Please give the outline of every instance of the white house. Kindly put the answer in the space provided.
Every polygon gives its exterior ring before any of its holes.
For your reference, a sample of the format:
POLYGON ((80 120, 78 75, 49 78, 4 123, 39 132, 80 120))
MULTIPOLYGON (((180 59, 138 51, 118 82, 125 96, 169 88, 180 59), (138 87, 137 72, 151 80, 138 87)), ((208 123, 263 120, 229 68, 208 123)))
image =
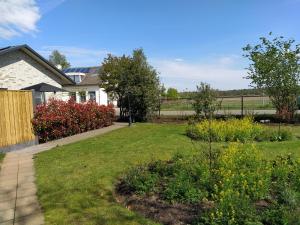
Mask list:
POLYGON ((103 105, 107 105, 108 103, 108 96, 104 89, 99 87, 100 81, 98 73, 100 67, 84 67, 80 68, 78 67, 76 68, 70 68, 63 70, 64 73, 76 83, 76 85, 65 85, 63 88, 69 91, 71 96, 75 98, 77 102, 84 102, 90 100, 94 100, 99 104, 103 105))
POLYGON ((0 89, 17 90, 35 90, 35 100, 37 104, 44 102, 53 97, 58 99, 67 100, 71 97, 75 97, 77 102, 84 102, 90 100, 94 100, 99 104, 107 105, 108 101, 107 94, 103 89, 99 87, 100 81, 98 75, 99 67, 75 68, 70 68, 64 71, 65 73, 40 55, 27 45, 21 45, 17 46, 11 46, 4 48, 0 48, 0 89))
POLYGON ((46 101, 51 97, 64 98, 68 98, 68 92, 63 91, 63 86, 68 85, 77 85, 74 81, 67 76, 60 70, 40 55, 27 45, 20 45, 18 46, 11 46, 3 48, 0 48, 0 89, 15 90, 37 88, 35 92, 35 97, 36 103, 40 103, 46 101))

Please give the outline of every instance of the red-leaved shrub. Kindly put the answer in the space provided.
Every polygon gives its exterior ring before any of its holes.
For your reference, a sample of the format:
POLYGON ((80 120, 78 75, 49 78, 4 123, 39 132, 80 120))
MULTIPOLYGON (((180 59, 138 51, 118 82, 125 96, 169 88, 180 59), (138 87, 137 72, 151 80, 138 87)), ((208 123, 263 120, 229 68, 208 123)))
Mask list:
POLYGON ((115 117, 115 111, 112 105, 107 106, 99 105, 95 102, 91 101, 84 103, 77 103, 73 100, 66 101, 51 99, 46 104, 42 104, 37 106, 34 112, 34 117, 32 121, 34 132, 38 137, 40 142, 45 142, 88 131, 108 126, 112 124, 115 117))

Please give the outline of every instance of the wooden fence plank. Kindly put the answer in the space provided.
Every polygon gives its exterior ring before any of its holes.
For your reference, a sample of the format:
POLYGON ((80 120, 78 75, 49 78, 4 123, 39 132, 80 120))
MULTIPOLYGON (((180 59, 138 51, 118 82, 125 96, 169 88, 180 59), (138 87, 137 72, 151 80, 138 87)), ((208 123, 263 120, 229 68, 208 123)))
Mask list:
POLYGON ((32 128, 31 120, 33 116, 32 93, 31 91, 8 91, 0 90, 0 107, 2 108, 0 111, 0 148, 22 143, 34 140, 35 138, 32 128))

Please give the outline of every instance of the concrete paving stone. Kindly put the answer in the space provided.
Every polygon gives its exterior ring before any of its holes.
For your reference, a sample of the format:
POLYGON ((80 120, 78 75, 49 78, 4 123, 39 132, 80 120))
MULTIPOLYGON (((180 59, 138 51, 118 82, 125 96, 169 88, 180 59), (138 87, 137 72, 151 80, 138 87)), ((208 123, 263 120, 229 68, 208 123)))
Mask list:
POLYGON ((2 202, 9 201, 15 201, 16 196, 16 192, 11 192, 7 194, 0 194, 0 205, 2 202))
POLYGON ((18 184, 18 190, 30 189, 31 187, 31 189, 37 186, 35 184, 34 182, 26 182, 28 183, 24 183, 18 184))
POLYGON ((14 219, 14 209, 9 209, 7 210, 1 211, 0 214, 0 222, 4 222, 14 219))
POLYGON ((38 203, 39 202, 37 202, 24 206, 16 207, 15 212, 15 219, 26 216, 37 213, 41 213, 41 209, 38 203))
POLYGON ((42 214, 43 213, 36 213, 34 214, 28 215, 28 216, 17 219, 14 224, 17 225, 40 225, 44 224, 44 218, 42 214))
POLYGON ((18 180, 18 184, 22 185, 20 184, 24 183, 33 182, 35 181, 35 177, 32 175, 28 175, 30 176, 22 176, 20 177, 19 175, 18 180))
POLYGON ((11 189, 15 189, 17 186, 17 182, 13 183, 14 182, 8 183, 4 182, 6 183, 1 183, 0 186, 0 190, 4 189, 2 190, 11 189))
POLYGON ((9 175, 4 175, 0 177, 0 184, 8 181, 8 182, 12 180, 17 180, 17 174, 7 174, 9 175))
POLYGON ((22 177, 35 176, 35 172, 34 169, 31 170, 24 171, 20 170, 18 174, 18 177, 22 177))
POLYGON ((0 213, 1 215, 1 211, 12 209, 14 209, 15 205, 15 200, 10 200, 6 201, 0 202, 0 213))
POLYGON ((36 195, 30 195, 32 196, 23 197, 19 197, 16 202, 16 206, 18 207, 23 206, 30 205, 35 203, 38 202, 38 199, 36 195))
POLYGON ((21 190, 17 190, 17 198, 26 197, 31 196, 37 193, 37 191, 36 187, 34 188, 30 188, 21 190))
POLYGON ((8 176, 4 176, 0 177, 0 184, 5 184, 15 182, 17 182, 17 175, 6 175, 8 176))
POLYGON ((0 222, 0 225, 13 225, 14 220, 13 222, 13 220, 11 220, 4 222, 0 222))

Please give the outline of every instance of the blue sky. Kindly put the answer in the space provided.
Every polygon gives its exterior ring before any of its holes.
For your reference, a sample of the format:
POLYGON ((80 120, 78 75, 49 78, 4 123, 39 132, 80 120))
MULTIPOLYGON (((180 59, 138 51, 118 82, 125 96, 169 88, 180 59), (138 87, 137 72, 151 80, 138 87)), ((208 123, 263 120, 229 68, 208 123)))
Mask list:
POLYGON ((255 44, 260 36, 265 36, 271 31, 276 35, 282 35, 300 42, 300 29, 299 25, 300 17, 300 0, 138 0, 0 0, 0 46, 16 45, 26 43, 47 58, 51 51, 56 49, 65 54, 73 66, 91 66, 100 65, 104 57, 109 53, 117 55, 130 54, 133 49, 141 47, 143 48, 150 62, 160 73, 161 81, 168 87, 174 87, 180 90, 193 90, 199 82, 204 81, 219 89, 248 88, 249 80, 242 79, 246 74, 245 66, 249 63, 242 56, 242 47, 249 43, 255 44))

